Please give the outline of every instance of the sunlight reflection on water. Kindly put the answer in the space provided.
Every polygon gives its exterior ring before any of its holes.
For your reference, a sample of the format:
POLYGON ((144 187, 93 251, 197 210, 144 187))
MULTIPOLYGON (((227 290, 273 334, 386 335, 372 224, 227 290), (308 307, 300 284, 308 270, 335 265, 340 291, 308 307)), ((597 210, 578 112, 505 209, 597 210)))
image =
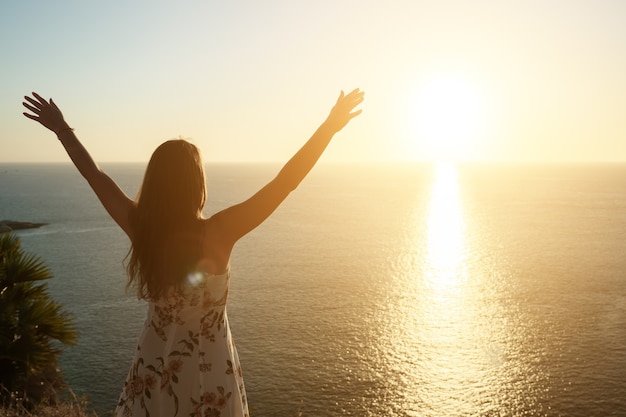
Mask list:
POLYGON ((427 223, 427 253, 425 265, 425 284, 436 293, 452 290, 459 285, 459 280, 463 279, 466 272, 464 263, 465 251, 464 221, 458 187, 457 174, 453 165, 447 164, 442 164, 437 166, 431 194, 431 198, 427 223))
POLYGON ((492 290, 487 281, 491 271, 473 271, 467 256, 472 252, 466 237, 466 226, 455 166, 447 164, 436 166, 427 216, 420 212, 415 215, 414 234, 407 237, 417 249, 413 252, 416 259, 410 262, 411 271, 406 270, 397 275, 404 293, 398 300, 396 314, 399 328, 394 332, 393 362, 400 379, 402 398, 401 415, 474 415, 479 409, 483 413, 498 405, 497 396, 506 374, 497 372, 502 364, 502 355, 498 347, 507 340, 506 327, 494 325, 493 320, 497 318, 494 305, 489 301, 492 290))

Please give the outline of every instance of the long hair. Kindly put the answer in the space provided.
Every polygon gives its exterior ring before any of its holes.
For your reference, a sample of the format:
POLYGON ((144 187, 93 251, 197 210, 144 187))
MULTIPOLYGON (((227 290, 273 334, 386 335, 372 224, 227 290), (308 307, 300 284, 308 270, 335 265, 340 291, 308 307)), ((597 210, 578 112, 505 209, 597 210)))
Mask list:
POLYGON ((128 261, 126 267, 128 274, 127 291, 134 283, 139 298, 156 300, 165 294, 170 287, 180 287, 188 275, 193 272, 202 255, 200 225, 201 212, 206 200, 205 176, 199 152, 196 146, 182 139, 168 140, 159 146, 154 152, 146 169, 142 185, 137 198, 137 206, 131 219, 132 237, 131 247, 127 256, 128 261))

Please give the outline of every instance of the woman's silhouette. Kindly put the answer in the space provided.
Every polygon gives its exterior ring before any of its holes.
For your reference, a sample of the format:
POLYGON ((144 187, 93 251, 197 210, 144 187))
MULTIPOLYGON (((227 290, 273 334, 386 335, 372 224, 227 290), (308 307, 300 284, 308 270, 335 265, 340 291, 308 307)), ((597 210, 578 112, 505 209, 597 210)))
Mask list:
POLYGON ((34 92, 23 104, 30 111, 23 114, 55 133, 78 170, 88 182, 109 214, 130 238, 131 247, 127 264, 128 286, 135 285, 139 297, 149 300, 148 315, 138 341, 136 352, 115 412, 115 416, 248 416, 248 409, 242 375, 236 350, 231 338, 226 309, 229 280, 229 261, 232 249, 237 241, 264 221, 299 184, 318 160, 333 136, 362 111, 353 109, 363 101, 364 93, 356 89, 345 96, 342 92, 327 118, 313 135, 287 163, 273 180, 247 200, 206 218, 201 217, 206 196, 203 166, 197 147, 184 140, 169 140, 155 150, 147 167, 140 191, 135 200, 130 199, 107 174, 100 169, 80 142, 52 99, 46 100, 34 92))

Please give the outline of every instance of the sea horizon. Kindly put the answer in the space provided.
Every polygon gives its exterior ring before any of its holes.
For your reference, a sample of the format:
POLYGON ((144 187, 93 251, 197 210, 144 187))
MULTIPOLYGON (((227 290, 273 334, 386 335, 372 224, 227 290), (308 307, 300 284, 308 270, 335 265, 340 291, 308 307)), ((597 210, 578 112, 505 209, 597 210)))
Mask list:
MULTIPOLYGON (((320 164, 267 222, 238 244, 231 260, 232 282, 228 313, 243 368, 252 416, 302 415, 391 416, 489 415, 618 416, 626 414, 626 258, 626 163, 513 164, 462 164, 458 165, 398 164, 372 169, 371 165, 320 164)), ((71 389, 87 397, 101 416, 112 410, 119 395, 145 315, 145 304, 123 291, 126 279, 122 261, 130 244, 98 202, 82 177, 70 163, 0 164, 0 219, 49 222, 44 228, 17 231, 25 249, 42 258, 55 275, 48 283, 52 296, 74 316, 80 336, 77 345, 63 349, 60 366, 71 389)), ((246 198, 276 174, 280 164, 206 163, 209 195, 206 216, 246 198)), ((101 163, 129 195, 136 194, 143 172, 143 163, 101 163)))

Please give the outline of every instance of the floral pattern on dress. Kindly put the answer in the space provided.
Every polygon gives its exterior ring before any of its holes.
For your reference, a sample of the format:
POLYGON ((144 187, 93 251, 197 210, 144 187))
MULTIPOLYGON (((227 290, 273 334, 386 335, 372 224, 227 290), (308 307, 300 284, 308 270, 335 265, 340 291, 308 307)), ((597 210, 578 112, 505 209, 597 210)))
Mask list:
POLYGON ((136 353, 115 412, 115 416, 136 416, 157 417, 191 416, 248 417, 245 387, 237 353, 231 337, 226 311, 226 303, 228 294, 229 276, 228 270, 225 274, 207 277, 198 285, 190 286, 181 291, 169 291, 168 297, 149 303, 148 316, 138 343, 136 353))

